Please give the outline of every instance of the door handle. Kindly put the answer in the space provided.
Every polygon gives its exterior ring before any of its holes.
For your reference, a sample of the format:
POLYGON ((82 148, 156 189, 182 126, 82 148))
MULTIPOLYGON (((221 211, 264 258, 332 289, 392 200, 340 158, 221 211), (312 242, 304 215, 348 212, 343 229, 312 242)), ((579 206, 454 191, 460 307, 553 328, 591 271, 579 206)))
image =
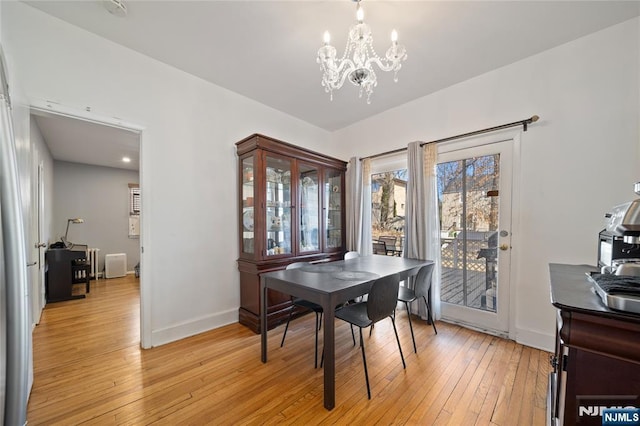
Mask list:
POLYGON ((35 261, 34 262, 28 263, 27 262, 27 267, 34 266, 39 262, 35 261))
POLYGON ((45 248, 47 244, 45 243, 35 243, 35 248, 45 248))
POLYGON ((505 251, 509 249, 510 248, 508 244, 501 244, 499 248, 501 249, 499 250, 505 251))

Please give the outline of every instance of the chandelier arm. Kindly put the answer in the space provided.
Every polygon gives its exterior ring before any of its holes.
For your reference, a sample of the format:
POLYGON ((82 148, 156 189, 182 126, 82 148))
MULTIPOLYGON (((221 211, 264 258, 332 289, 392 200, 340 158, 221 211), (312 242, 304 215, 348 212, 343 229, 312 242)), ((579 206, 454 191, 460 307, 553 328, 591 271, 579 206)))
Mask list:
POLYGON ((331 85, 336 89, 341 88, 346 80, 347 76, 356 68, 354 63, 350 59, 346 59, 341 62, 337 72, 339 76, 335 83, 331 85))
POLYGON ((366 64, 368 66, 374 62, 382 71, 388 72, 397 69, 395 68, 400 66, 400 61, 395 62, 386 60, 382 60, 381 58, 377 57, 372 57, 367 59, 366 64))
POLYGON ((351 59, 347 58, 341 61, 340 61, 339 65, 337 68, 337 73, 339 74, 343 74, 341 73, 347 74, 353 70, 354 68, 355 70, 355 65, 353 61, 351 59))

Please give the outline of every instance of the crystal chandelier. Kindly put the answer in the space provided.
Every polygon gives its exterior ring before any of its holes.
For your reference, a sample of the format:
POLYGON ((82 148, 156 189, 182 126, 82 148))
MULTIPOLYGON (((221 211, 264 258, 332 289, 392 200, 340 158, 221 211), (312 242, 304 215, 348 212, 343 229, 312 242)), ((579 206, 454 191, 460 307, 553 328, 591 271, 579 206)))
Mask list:
POLYGON ((360 4, 360 0, 355 0, 357 4, 356 13, 357 23, 351 26, 344 54, 340 59, 336 59, 336 49, 330 45, 330 36, 327 30, 324 34, 324 45, 318 50, 317 61, 320 65, 323 72, 322 85, 330 95, 330 99, 333 100, 333 91, 341 88, 347 78, 355 85, 360 87, 359 94, 360 98, 365 91, 367 95, 367 103, 370 104, 373 89, 377 84, 377 77, 373 67, 374 62, 383 72, 394 71, 394 81, 397 81, 397 74, 401 67, 401 62, 407 58, 405 47, 397 42, 398 37, 397 32, 393 30, 391 36, 392 45, 387 51, 384 58, 378 56, 373 47, 371 30, 369 26, 363 22, 364 14, 360 4))

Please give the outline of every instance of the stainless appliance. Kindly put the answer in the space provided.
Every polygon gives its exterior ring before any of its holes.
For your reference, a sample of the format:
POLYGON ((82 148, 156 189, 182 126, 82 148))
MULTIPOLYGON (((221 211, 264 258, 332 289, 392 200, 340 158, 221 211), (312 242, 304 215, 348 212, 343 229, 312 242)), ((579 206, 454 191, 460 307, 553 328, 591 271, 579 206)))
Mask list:
MULTIPOLYGON (((599 233, 598 260, 598 267, 611 266, 615 259, 640 258, 640 198, 630 202, 613 207, 612 211, 606 214, 606 228, 599 233)), ((640 193, 640 185, 636 183, 635 188, 637 193, 640 193)))
POLYGON ((589 276, 595 292, 602 300, 605 305, 610 308, 622 311, 631 312, 640 314, 640 276, 624 276, 612 274, 595 274, 589 276))
POLYGON ((29 308, 27 294, 27 270, 26 251, 15 144, 13 132, 10 101, 2 53, 0 48, 0 423, 7 425, 25 425, 27 411, 30 344, 31 334, 29 320, 29 308))
MULTIPOLYGON (((610 308, 629 312, 640 313, 640 198, 614 207, 611 212, 605 215, 607 220, 606 227, 599 235, 598 264, 601 273, 590 274, 589 277, 595 291, 602 300, 604 304, 610 308)), ((640 181, 634 185, 635 192, 640 196, 640 181)))

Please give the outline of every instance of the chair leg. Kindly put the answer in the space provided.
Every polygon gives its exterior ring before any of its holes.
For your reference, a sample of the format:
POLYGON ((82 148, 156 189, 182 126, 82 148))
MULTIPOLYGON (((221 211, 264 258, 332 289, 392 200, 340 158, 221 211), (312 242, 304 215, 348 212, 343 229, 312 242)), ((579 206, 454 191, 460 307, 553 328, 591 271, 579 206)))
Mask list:
POLYGON ((293 311, 293 307, 291 307, 290 310, 287 322, 285 328, 283 336, 281 343, 281 347, 283 347, 285 340, 288 328, 292 315, 293 311))
POLYGON ((370 328, 369 338, 370 337, 371 337, 374 326, 374 324, 372 324, 370 328))
POLYGON ((319 314, 319 323, 317 325, 316 329, 319 330, 320 330, 322 323, 323 312, 321 311, 319 314))
POLYGON ((351 331, 354 348, 356 345, 355 336, 353 328, 353 324, 350 324, 351 331))
POLYGON ((434 331, 437 336, 437 331, 436 327, 435 322, 432 316, 430 304, 427 299, 423 296, 422 296, 425 302, 427 310, 427 314, 429 319, 430 320, 434 330, 434 331))
POLYGON ((399 338, 396 327, 394 318, 391 316, 390 316, 394 330, 394 331, 398 345, 399 350, 401 357, 403 365, 403 369, 404 367, 406 370, 406 365, 401 347, 399 338))
POLYGON ((369 382, 367 366, 366 359, 364 343, 362 335, 362 328, 359 328, 360 332, 360 344, 362 353, 364 369, 366 382, 368 398, 370 401, 371 397, 370 386, 369 382))
POLYGON ((415 340, 414 333, 412 326, 411 315, 410 306, 408 302, 405 302, 405 305, 407 309, 408 316, 410 327, 413 342, 414 352, 415 353, 417 353, 417 349, 415 340))
POLYGON ((316 321, 315 336, 315 340, 314 361, 314 368, 318 368, 318 358, 317 353, 318 347, 318 343, 319 325, 321 321, 321 312, 320 314, 316 312, 316 321))

